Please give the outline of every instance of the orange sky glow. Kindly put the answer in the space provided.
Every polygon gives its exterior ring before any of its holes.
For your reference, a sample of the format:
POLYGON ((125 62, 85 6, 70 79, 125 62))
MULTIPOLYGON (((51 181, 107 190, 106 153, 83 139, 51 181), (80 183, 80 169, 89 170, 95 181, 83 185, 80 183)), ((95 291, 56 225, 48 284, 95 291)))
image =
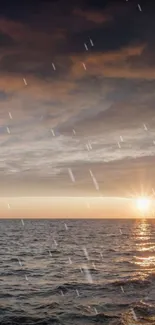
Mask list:
MULTIPOLYGON (((0 198, 0 218, 65 218, 63 219, 72 218, 136 218, 142 216, 140 211, 138 211, 136 204, 136 199, 130 198, 104 197, 18 197, 10 198, 4 197, 6 198, 0 198)), ((155 204, 153 200, 152 200, 148 215, 145 217, 152 217, 153 215, 155 204)))

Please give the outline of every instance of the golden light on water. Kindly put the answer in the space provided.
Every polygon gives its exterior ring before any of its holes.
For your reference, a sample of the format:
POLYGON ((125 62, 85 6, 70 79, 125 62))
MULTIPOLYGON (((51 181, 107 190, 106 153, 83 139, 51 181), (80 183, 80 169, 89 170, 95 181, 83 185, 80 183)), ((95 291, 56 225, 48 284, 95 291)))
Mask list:
POLYGON ((155 264, 155 259, 154 252, 155 246, 154 237, 152 233, 151 232, 151 224, 146 220, 148 219, 143 219, 139 221, 139 224, 136 224, 136 227, 134 231, 134 235, 136 240, 136 249, 137 253, 134 257, 134 264, 140 267, 141 269, 140 273, 145 276, 150 273, 154 270, 155 264))

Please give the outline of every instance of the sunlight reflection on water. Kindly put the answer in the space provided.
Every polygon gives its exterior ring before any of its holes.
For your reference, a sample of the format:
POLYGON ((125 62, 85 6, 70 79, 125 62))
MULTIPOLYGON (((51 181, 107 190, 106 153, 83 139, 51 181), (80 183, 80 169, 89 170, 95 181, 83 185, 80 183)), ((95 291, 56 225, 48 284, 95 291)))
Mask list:
POLYGON ((140 254, 141 252, 141 255, 139 256, 135 255, 134 258, 135 259, 134 264, 138 265, 143 268, 147 268, 155 266, 155 256, 152 256, 152 252, 154 252, 155 246, 155 242, 151 241, 153 240, 153 235, 151 232, 151 227, 150 223, 148 223, 147 219, 141 219, 138 225, 135 226, 137 227, 133 229, 133 233, 135 240, 135 241, 139 241, 136 243, 136 251, 140 254))

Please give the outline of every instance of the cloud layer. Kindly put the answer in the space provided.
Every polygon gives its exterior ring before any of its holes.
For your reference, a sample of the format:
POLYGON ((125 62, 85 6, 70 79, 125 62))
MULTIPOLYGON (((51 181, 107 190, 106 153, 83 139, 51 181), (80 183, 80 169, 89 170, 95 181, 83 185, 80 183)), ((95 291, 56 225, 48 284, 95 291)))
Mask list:
POLYGON ((108 195, 126 195, 129 187, 134 187, 139 192, 142 183, 149 187, 150 192, 154 184, 153 158, 155 154, 155 123, 154 110, 155 66, 154 55, 155 47, 153 31, 155 26, 154 18, 152 13, 154 4, 142 4, 142 13, 135 3, 121 3, 116 6, 115 2, 97 1, 90 4, 77 1, 70 2, 66 5, 61 1, 38 1, 38 6, 31 4, 24 4, 24 8, 17 6, 16 0, 13 8, 8 8, 7 4, 2 7, 0 18, 0 142, 1 149, 0 162, 0 171, 4 192, 18 195, 29 192, 47 194, 74 195, 94 195, 96 190, 89 173, 89 169, 93 170, 100 187, 101 192, 108 195), (68 168, 72 169, 76 180, 74 184, 69 176, 68 168), (138 172, 137 166, 142 166, 143 173, 138 172))

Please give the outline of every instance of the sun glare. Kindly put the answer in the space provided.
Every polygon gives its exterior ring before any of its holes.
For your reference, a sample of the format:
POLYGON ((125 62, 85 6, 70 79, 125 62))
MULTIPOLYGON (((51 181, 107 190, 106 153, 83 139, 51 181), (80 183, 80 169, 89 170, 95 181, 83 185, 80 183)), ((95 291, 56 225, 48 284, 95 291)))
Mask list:
POLYGON ((145 213, 150 211, 151 200, 149 198, 145 197, 140 197, 136 199, 136 203, 137 207, 140 212, 145 213))

